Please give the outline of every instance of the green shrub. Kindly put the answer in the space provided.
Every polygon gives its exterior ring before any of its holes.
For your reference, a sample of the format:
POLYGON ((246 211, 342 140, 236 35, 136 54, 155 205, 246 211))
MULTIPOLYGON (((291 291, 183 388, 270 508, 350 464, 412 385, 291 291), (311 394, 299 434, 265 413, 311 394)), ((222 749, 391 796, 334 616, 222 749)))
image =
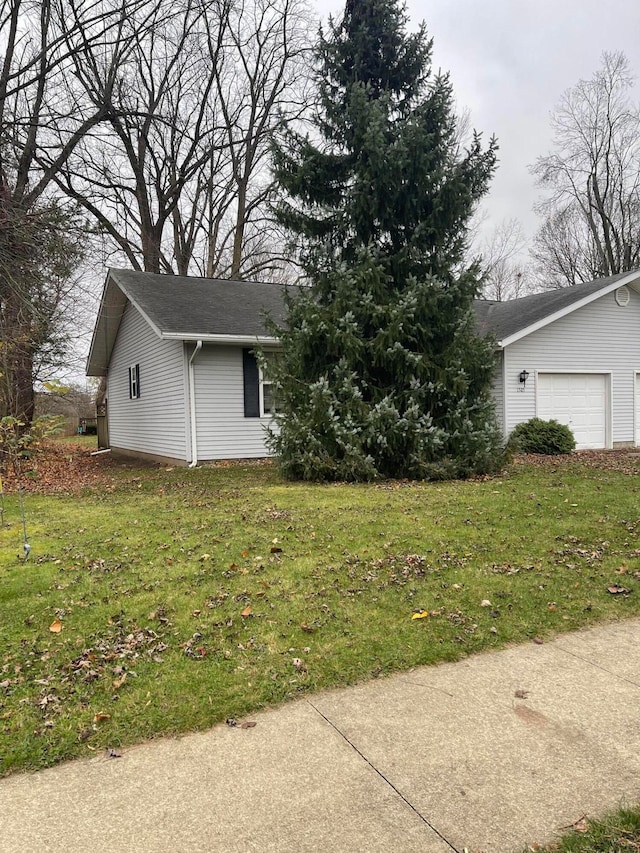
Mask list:
POLYGON ((569 427, 554 420, 547 421, 537 418, 533 418, 528 421, 518 424, 513 431, 509 439, 509 448, 514 452, 554 455, 569 453, 575 449, 575 439, 569 427))

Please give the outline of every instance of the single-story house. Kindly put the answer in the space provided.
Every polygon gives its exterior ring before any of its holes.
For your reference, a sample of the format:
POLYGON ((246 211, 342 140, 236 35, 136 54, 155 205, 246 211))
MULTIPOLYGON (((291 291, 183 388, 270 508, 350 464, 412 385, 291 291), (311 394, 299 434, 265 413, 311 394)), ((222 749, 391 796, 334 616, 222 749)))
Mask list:
MULTIPOLYGON (((253 346, 277 350, 279 343, 266 329, 265 312, 280 324, 285 318, 284 285, 160 275, 131 271, 109 270, 88 357, 87 375, 107 377, 106 403, 109 443, 114 452, 192 466, 201 461, 266 456, 265 427, 271 420, 271 388, 252 354, 253 346)), ((568 288, 541 293, 507 302, 476 301, 475 308, 479 331, 495 336, 497 364, 494 383, 497 417, 506 438, 516 424, 532 417, 553 418, 572 427, 579 448, 607 448, 640 446, 640 270, 568 288)))

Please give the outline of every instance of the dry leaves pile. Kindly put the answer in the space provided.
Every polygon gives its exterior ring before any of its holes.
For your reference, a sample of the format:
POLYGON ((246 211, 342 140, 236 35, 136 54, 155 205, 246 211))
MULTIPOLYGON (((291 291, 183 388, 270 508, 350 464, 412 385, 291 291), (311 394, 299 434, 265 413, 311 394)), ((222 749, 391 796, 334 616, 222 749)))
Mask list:
POLYGON ((20 478, 10 466, 1 472, 3 491, 7 494, 16 492, 19 484, 25 492, 48 494, 57 493, 76 494, 86 487, 110 483, 114 470, 124 466, 108 453, 95 456, 91 456, 91 449, 80 445, 52 441, 44 444, 43 448, 29 458, 20 460, 20 478))
POLYGON ((627 474, 640 474, 640 451, 636 448, 615 450, 584 450, 564 455, 548 456, 533 454, 522 454, 515 457, 513 461, 514 465, 529 465, 535 467, 553 470, 575 463, 598 470, 616 471, 627 474))
MULTIPOLYGON (((49 441, 32 458, 22 460, 20 482, 24 491, 45 494, 61 493, 76 494, 86 487, 112 484, 114 472, 122 469, 140 467, 141 463, 134 464, 113 458, 110 453, 92 456, 90 448, 77 444, 49 441)), ((580 451, 573 454, 550 457, 535 455, 520 455, 515 458, 513 465, 527 465, 555 470, 568 464, 576 463, 600 470, 609 470, 629 474, 640 474, 640 453, 632 448, 627 450, 580 451)), ((17 491, 18 479, 8 465, 5 470, 1 471, 3 491, 8 494, 17 491)), ((217 465, 237 465, 237 459, 227 463, 217 463, 217 465)), ((259 465, 269 464, 269 460, 258 460, 259 465)), ((280 549, 272 548, 272 554, 280 549)), ((387 484, 388 489, 394 484, 387 484)))

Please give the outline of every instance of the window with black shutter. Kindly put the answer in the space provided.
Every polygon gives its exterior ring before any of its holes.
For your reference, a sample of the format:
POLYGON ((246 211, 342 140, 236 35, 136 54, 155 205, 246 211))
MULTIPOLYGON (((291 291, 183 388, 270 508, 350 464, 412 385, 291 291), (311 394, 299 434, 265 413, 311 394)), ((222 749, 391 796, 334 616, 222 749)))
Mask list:
POLYGON ((255 356, 251 350, 247 349, 243 349, 243 370, 244 392, 244 417, 260 417, 260 381, 258 365, 255 356))

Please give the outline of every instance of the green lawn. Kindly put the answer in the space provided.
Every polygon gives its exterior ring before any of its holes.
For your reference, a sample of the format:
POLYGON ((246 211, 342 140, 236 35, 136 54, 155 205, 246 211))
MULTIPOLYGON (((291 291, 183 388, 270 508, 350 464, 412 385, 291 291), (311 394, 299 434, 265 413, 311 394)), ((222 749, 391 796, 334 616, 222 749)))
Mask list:
POLYGON ((576 827, 564 835, 559 843, 546 847, 528 847, 524 853, 535 850, 539 853, 630 853, 640 850, 640 804, 630 807, 623 807, 599 820, 591 820, 583 818, 577 822, 576 827))
POLYGON ((24 501, 32 556, 22 563, 22 529, 17 497, 4 495, 5 525, 0 534, 0 764, 3 772, 47 766, 64 759, 157 736, 202 728, 311 691, 542 637, 600 621, 640 614, 639 460, 630 457, 626 473, 591 468, 579 461, 513 466, 500 478, 469 482, 361 485, 312 485, 284 483, 269 464, 195 469, 115 468, 104 485, 73 496, 26 495, 24 501))

